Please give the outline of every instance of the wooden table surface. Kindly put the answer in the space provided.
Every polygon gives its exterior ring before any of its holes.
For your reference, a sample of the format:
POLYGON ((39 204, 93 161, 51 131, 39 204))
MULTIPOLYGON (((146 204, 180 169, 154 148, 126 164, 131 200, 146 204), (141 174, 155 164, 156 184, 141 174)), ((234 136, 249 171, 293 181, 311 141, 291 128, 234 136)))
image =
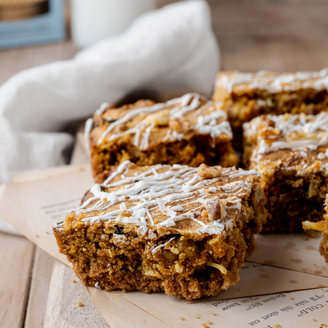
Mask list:
MULTIPOLYGON (((221 54, 221 70, 237 69, 243 71, 272 70, 280 71, 319 70, 328 66, 328 1, 306 0, 282 0, 278 1, 260 0, 208 0, 212 10, 213 28, 219 43, 221 54)), ((93 312, 94 327, 108 327, 98 312, 80 284, 73 287, 63 283, 72 280, 74 276, 59 263, 55 263, 51 257, 23 237, 0 233, 0 326, 5 328, 74 327, 89 327, 88 314, 93 312), (62 288, 64 296, 71 295, 70 302, 61 307, 57 305, 65 301, 55 292, 62 288), (85 305, 84 311, 79 310, 75 303, 81 299, 85 305), (78 321, 72 320, 77 313, 82 319, 78 321)), ((0 50, 0 85, 15 74, 25 69, 59 60, 66 60, 72 58, 77 50, 70 40, 58 43, 19 49, 0 50)), ((82 163, 87 160, 78 143, 72 160, 76 163, 82 163)), ((158 5, 162 6, 176 1, 158 0, 158 5)))

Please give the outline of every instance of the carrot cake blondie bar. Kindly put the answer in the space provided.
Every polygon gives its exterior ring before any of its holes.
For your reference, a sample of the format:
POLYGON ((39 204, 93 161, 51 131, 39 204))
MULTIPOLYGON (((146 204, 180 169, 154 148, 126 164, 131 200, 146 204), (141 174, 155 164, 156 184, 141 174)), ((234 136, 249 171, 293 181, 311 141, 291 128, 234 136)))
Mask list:
POLYGON ((61 253, 66 255, 78 277, 86 284, 109 290, 121 289, 125 291, 136 290, 147 292, 163 292, 188 299, 193 299, 217 294, 221 290, 225 290, 239 280, 239 272, 245 261, 251 254, 255 248, 254 234, 259 232, 267 216, 263 202, 264 196, 262 191, 258 172, 239 170, 233 168, 209 167, 203 164, 198 168, 178 165, 137 166, 126 160, 119 166, 112 169, 110 175, 103 184, 96 184, 85 194, 80 207, 67 216, 65 220, 56 224, 53 229, 61 253))
POLYGON ((150 100, 141 100, 135 103, 118 108, 111 106, 102 106, 86 124, 86 141, 90 146, 91 160, 95 182, 101 182, 105 180, 112 166, 120 164, 126 160, 130 160, 139 166, 159 164, 184 164, 195 167, 202 163, 227 167, 236 165, 238 161, 231 144, 232 134, 226 113, 220 107, 218 103, 208 101, 203 97, 197 94, 187 94, 180 98, 173 99, 165 103, 155 103, 150 100))
POLYGON ((328 192, 328 113, 323 112, 318 115, 309 115, 301 114, 295 115, 287 114, 278 116, 268 115, 257 117, 250 122, 244 124, 244 167, 259 171, 261 175, 261 184, 267 199, 268 212, 273 216, 264 227, 264 231, 290 232, 297 231, 302 231, 302 221, 307 220, 314 222, 320 221, 324 213, 324 201, 328 192))
POLYGON ((328 109, 328 69, 324 69, 319 72, 308 72, 286 73, 282 74, 262 71, 255 73, 243 73, 236 71, 223 72, 218 74, 215 85, 215 89, 213 97, 214 101, 222 101, 223 107, 227 112, 236 140, 233 141, 241 147, 241 136, 243 123, 248 122, 255 117, 264 114, 271 114, 278 115, 286 113, 297 114, 301 113, 310 114, 315 114, 328 109))

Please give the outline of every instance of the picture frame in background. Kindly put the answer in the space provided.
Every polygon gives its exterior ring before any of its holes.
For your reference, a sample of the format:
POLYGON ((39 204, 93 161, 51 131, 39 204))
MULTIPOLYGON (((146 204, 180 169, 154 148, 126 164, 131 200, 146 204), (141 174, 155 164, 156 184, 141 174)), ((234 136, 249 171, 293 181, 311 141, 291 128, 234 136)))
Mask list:
POLYGON ((0 0, 0 49, 26 46, 60 41, 65 38, 64 4, 64 0, 0 0))

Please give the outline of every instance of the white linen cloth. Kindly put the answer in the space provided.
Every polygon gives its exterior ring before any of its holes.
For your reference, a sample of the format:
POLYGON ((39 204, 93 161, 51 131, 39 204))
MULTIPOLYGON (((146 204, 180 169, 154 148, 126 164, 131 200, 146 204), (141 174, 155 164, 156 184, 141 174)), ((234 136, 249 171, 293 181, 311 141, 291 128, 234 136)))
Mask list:
POLYGON ((30 170, 65 164, 64 151, 73 144, 73 137, 66 133, 60 132, 66 123, 91 116, 102 102, 115 103, 131 92, 137 89, 147 89, 162 95, 166 99, 189 92, 197 92, 210 97, 215 77, 219 67, 219 52, 215 37, 212 31, 210 11, 206 2, 198 0, 179 2, 146 14, 137 19, 124 34, 107 39, 94 46, 79 53, 72 60, 56 62, 26 70, 16 75, 0 87, 0 183, 10 181, 9 171, 30 170))

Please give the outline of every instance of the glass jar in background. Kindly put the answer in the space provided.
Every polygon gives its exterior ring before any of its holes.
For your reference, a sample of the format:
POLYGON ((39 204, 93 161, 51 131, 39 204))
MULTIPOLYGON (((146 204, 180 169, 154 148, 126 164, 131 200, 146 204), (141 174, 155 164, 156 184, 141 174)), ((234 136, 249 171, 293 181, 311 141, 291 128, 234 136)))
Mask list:
POLYGON ((0 0, 0 49, 28 46, 39 44, 57 42, 63 40, 65 36, 64 7, 64 0, 0 0))
POLYGON ((71 0, 71 29, 73 42, 80 48, 86 47, 108 37, 122 33, 126 30, 136 17, 146 12, 156 8, 156 0, 71 0))

